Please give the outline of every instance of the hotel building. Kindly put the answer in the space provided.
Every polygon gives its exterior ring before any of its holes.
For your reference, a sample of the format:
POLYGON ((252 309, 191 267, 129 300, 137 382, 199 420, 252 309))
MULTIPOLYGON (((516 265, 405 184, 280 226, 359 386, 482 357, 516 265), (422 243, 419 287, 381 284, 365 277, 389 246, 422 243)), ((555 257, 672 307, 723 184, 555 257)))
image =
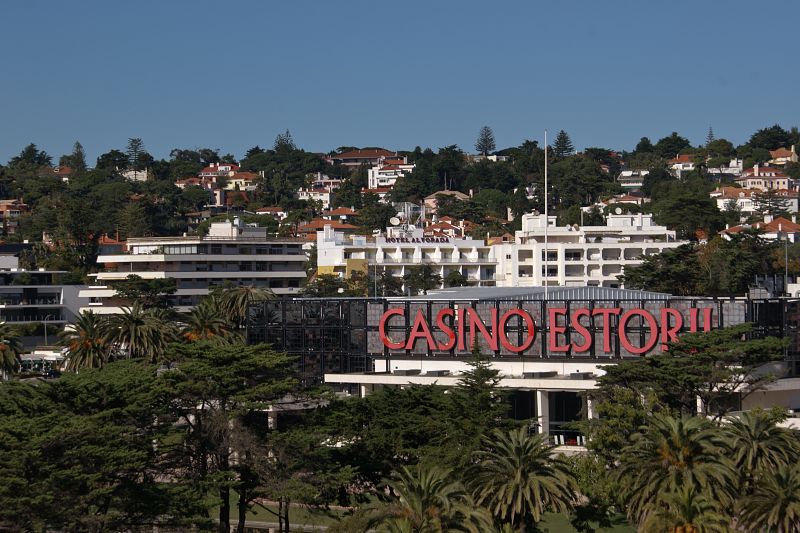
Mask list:
POLYGON ((178 311, 186 311, 194 306, 216 286, 229 283, 235 285, 251 285, 270 289, 277 295, 297 294, 306 277, 305 266, 307 257, 301 240, 269 237, 264 228, 244 226, 236 217, 234 221, 212 223, 207 236, 192 236, 127 239, 127 252, 99 256, 97 262, 105 267, 94 276, 97 282, 81 291, 81 296, 89 298, 89 303, 81 310, 91 310, 98 313, 119 313, 121 306, 127 304, 117 297, 112 282, 124 280, 132 273, 144 279, 176 279, 177 291, 171 298, 171 303, 178 311))

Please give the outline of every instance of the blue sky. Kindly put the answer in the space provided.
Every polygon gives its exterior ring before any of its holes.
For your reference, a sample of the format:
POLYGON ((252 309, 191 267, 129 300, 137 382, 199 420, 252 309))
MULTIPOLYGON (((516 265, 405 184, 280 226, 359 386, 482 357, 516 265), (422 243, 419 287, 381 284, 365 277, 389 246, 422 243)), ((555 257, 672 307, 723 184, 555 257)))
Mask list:
POLYGON ((796 34, 800 2, 638 2, 634 1, 510 2, 432 1, 427 2, 187 1, 9 1, 0 3, 0 163, 19 152, 26 143, 34 142, 57 158, 80 139, 91 159, 112 148, 123 148, 128 137, 141 137, 154 157, 166 157, 172 148, 212 147, 241 156, 249 146, 270 146, 278 133, 288 128, 301 148, 324 152, 342 145, 379 145, 394 149, 456 144, 471 151, 480 126, 492 126, 499 147, 516 146, 526 138, 542 140, 542 130, 566 129, 579 149, 590 145, 630 150, 643 134, 655 140, 676 130, 696 144, 704 140, 708 127, 739 145, 755 130, 773 124, 800 125, 796 34))

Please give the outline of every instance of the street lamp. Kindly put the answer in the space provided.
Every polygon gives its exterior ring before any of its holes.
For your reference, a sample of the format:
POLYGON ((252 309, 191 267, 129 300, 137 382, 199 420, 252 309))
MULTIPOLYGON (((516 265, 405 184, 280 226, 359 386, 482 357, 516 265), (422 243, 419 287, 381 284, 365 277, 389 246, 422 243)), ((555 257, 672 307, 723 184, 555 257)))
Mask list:
POLYGON ((50 314, 45 316, 43 321, 44 325, 44 332, 45 346, 48 346, 47 327, 47 322, 48 318, 56 319, 55 318, 54 314, 50 314))

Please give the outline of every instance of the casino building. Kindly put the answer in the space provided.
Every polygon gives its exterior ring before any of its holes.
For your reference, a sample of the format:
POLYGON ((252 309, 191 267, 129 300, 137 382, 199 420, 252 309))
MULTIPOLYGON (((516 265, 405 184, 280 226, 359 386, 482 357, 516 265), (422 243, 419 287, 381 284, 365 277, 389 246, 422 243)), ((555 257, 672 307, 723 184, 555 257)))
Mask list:
POLYGON ((301 371, 307 380, 326 383, 345 393, 366 395, 379 388, 426 384, 455 385, 469 362, 473 345, 489 356, 502 377, 499 386, 510 389, 516 417, 536 419, 542 433, 548 433, 556 444, 581 446, 584 438, 566 425, 594 413, 585 392, 596 387, 596 381, 606 366, 624 360, 662 352, 668 342, 687 332, 701 332, 748 322, 754 324, 753 335, 787 337, 792 340, 781 361, 767 370, 783 377, 765 389, 738 400, 740 410, 777 405, 800 412, 800 380, 797 376, 800 357, 800 299, 692 298, 606 287, 586 286, 582 287, 474 287, 433 291, 424 296, 395 298, 370 298, 286 299, 261 303, 249 309, 248 342, 267 342, 298 357, 301 371))

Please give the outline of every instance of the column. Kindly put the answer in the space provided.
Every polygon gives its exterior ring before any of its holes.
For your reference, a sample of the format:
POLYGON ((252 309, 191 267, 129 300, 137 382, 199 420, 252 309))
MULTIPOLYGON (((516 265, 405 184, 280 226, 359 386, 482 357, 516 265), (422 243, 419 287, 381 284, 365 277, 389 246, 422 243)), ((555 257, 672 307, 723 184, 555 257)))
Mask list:
POLYGON ((587 418, 590 419, 596 418, 594 410, 594 402, 588 395, 584 398, 586 398, 586 408, 587 418))
POLYGON ((272 430, 277 429, 278 419, 278 415, 277 411, 268 411, 267 415, 268 419, 268 429, 272 430))
POLYGON ((549 435, 549 391, 537 390, 536 393, 536 401, 537 417, 540 428, 539 432, 545 435, 549 435))

